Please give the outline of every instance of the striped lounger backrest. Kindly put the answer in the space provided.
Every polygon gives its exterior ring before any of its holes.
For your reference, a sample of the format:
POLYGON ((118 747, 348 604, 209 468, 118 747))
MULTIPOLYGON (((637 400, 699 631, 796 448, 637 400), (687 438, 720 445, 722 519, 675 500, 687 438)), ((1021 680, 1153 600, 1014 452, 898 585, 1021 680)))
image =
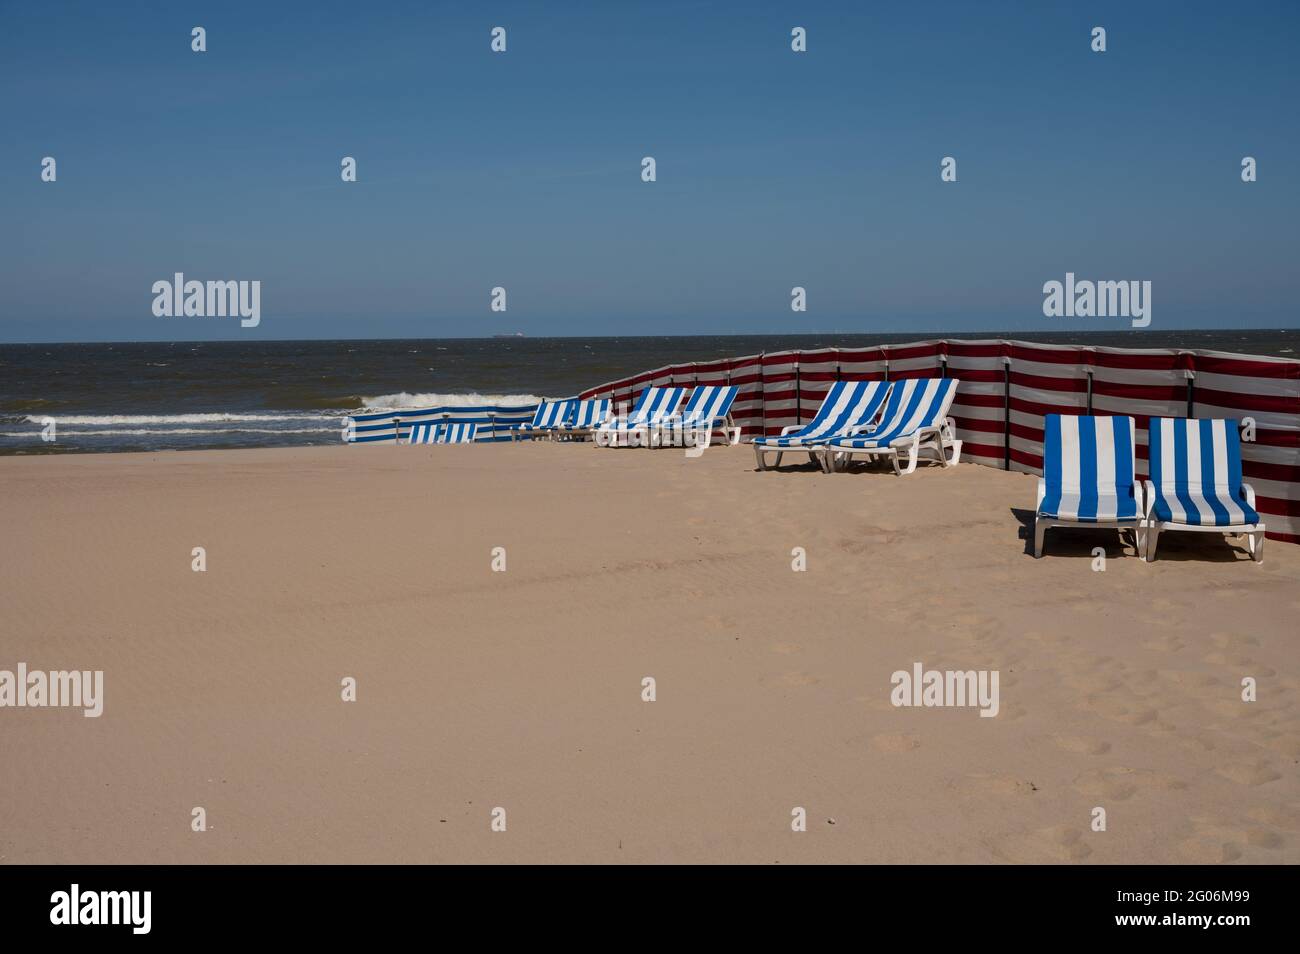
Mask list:
POLYGON ((1068 416, 1049 413, 1045 419, 1043 468, 1044 472, 1045 494, 1039 510, 1062 518, 1083 521, 1111 521, 1137 518, 1137 502, 1133 490, 1135 459, 1135 425, 1132 417, 1068 416))
POLYGON ((888 383, 881 381, 839 381, 832 385, 814 419, 796 434, 805 439, 830 437, 846 433, 852 428, 870 423, 874 419, 890 389, 888 383))
POLYGON ((959 380, 950 378, 928 378, 924 379, 907 379, 895 382, 878 428, 866 437, 883 445, 904 436, 909 436, 924 427, 935 427, 942 423, 953 400, 959 380))
POLYGON ((707 425, 727 416, 734 401, 738 390, 737 386, 702 386, 694 389, 682 415, 683 425, 707 425))
POLYGON ((451 444, 470 443, 474 441, 477 429, 477 422, 446 423, 440 426, 437 443, 451 444))
POLYGON ((539 408, 532 425, 535 428, 555 428, 564 423, 571 415, 576 402, 571 399, 560 401, 544 402, 539 408))
POLYGON ((419 423, 411 426, 407 442, 409 444, 431 444, 436 442, 437 430, 437 423, 419 423))
POLYGON ((1235 525, 1249 522, 1241 505, 1245 498, 1243 493, 1238 421, 1231 419, 1183 419, 1151 418, 1149 422, 1149 461, 1150 479, 1170 509, 1173 521, 1194 525, 1235 525))
POLYGON ((682 387, 650 387, 642 395, 628 420, 628 425, 651 424, 658 423, 675 411, 680 404, 686 389, 682 387))
POLYGON ((572 421, 569 426, 576 428, 590 428, 598 426, 605 422, 609 415, 610 399, 590 399, 577 402, 572 421))

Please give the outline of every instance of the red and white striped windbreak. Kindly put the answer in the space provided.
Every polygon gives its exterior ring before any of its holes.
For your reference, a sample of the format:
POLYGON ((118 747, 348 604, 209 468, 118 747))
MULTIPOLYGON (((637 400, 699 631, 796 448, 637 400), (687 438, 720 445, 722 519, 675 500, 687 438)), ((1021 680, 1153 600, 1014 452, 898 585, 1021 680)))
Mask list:
POLYGON ((810 421, 832 383, 838 380, 895 380, 918 377, 953 377, 961 380, 951 411, 963 446, 963 460, 1041 475, 1044 418, 1048 413, 1133 416, 1137 425, 1137 476, 1148 477, 1147 427, 1150 417, 1252 419, 1254 439, 1242 441, 1243 477, 1256 489, 1258 509, 1272 538, 1300 543, 1300 360, 1206 351, 1147 350, 1045 345, 1009 340, 938 340, 871 348, 781 352, 664 367, 589 389, 580 395, 631 405, 646 386, 736 385, 739 390, 731 414, 744 436, 778 435, 783 427, 810 421))

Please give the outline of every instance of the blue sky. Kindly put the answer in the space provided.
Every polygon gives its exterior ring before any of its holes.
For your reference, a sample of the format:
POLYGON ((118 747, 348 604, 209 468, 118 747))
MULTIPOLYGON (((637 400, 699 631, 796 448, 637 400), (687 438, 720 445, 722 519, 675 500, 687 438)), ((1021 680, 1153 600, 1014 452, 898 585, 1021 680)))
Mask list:
POLYGON ((1115 329, 1122 319, 1046 319, 1041 285, 1072 270, 1081 278, 1152 280, 1153 327, 1298 327, 1293 280, 1300 211, 1296 3, 825 3, 560 2, 536 3, 0 3, 0 341, 480 336, 514 330, 540 335, 1115 329), (180 270, 189 278, 261 280, 262 322, 252 330, 231 319, 155 318, 150 286, 180 270), (808 288, 808 312, 790 311, 791 286, 808 288), (508 312, 489 311, 490 288, 507 288, 508 312), (791 27, 808 29, 808 53, 790 51, 791 27), (1240 161, 1257 157, 1260 181, 1241 183, 1240 161), (357 158, 359 182, 340 181, 341 157, 357 158), (958 182, 940 182, 941 157, 957 158, 958 182), (507 28, 508 52, 491 53, 489 30, 507 28), (207 28, 208 53, 190 51, 190 29, 207 28), (655 156, 659 181, 641 182, 640 158, 655 156), (58 182, 40 182, 40 160, 56 157, 58 182), (1090 30, 1106 27, 1108 52, 1091 52, 1090 30))

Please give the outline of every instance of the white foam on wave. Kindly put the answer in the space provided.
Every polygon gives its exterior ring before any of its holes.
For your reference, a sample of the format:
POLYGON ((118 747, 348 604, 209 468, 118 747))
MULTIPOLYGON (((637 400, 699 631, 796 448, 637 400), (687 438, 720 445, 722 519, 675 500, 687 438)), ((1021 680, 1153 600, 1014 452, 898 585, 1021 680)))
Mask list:
MULTIPOLYGON (((271 434, 276 435, 326 433, 340 433, 340 427, 316 427, 312 428, 173 428, 165 430, 142 428, 108 428, 92 430, 57 430, 58 439, 75 436, 86 437, 119 436, 144 436, 165 437, 177 435, 256 434, 271 434)), ((0 432, 0 437, 15 438, 35 438, 40 436, 40 431, 26 431, 24 432, 0 432)))
POLYGON ((373 411, 426 408, 444 406, 518 406, 538 404, 544 398, 531 394, 487 394, 475 392, 465 394, 400 392, 398 393, 362 398, 364 410, 373 411))
MULTIPOLYGON (((227 413, 205 413, 170 415, 49 415, 60 425, 98 426, 103 425, 165 425, 313 421, 336 421, 345 416, 342 412, 330 414, 315 412, 249 414, 227 413)), ((47 415, 27 415, 27 422, 40 425, 47 415)))

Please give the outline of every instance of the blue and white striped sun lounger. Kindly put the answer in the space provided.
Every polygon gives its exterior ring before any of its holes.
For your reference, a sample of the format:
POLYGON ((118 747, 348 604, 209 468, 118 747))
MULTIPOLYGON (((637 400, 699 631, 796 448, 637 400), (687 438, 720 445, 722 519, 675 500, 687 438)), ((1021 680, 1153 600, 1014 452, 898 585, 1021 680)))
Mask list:
POLYGON ((407 441, 408 444, 431 444, 436 443, 436 439, 438 426, 436 423, 419 423, 411 426, 407 441))
POLYGON ((607 399, 587 399, 577 401, 568 420, 557 427, 555 437, 582 438, 589 436, 611 417, 611 401, 607 399))
POLYGON ((532 422, 523 424, 511 431, 512 440, 529 439, 544 436, 549 436, 572 416, 578 402, 574 399, 557 401, 543 400, 538 407, 532 422))
POLYGON ((778 437, 758 436, 753 440, 758 470, 767 470, 766 453, 775 451, 776 457, 773 467, 779 467, 784 452, 788 450, 807 450, 811 459, 816 461, 821 445, 833 438, 850 433, 853 429, 870 424, 875 419, 889 392, 889 384, 879 381, 837 381, 831 386, 815 416, 808 424, 787 426, 778 437))
POLYGON ((662 434, 666 431, 673 435, 672 446, 698 446, 705 448, 709 446, 712 431, 721 428, 724 439, 733 445, 739 442, 740 430, 731 419, 730 411, 738 391, 737 386, 696 386, 682 411, 665 419, 657 437, 652 435, 653 440, 663 444, 662 434))
POLYGON ((1141 523, 1141 490, 1135 476, 1135 425, 1132 417, 1067 416, 1049 413, 1044 420, 1043 476, 1038 483, 1035 524, 1034 555, 1041 556, 1045 532, 1050 527, 1079 526, 1134 529, 1138 554, 1143 552, 1144 535, 1141 523))
POLYGON ((450 423, 441 425, 436 443, 451 444, 472 443, 476 440, 477 422, 464 422, 460 423, 450 423))
POLYGON ((686 392, 686 387, 649 387, 641 395, 631 413, 625 421, 611 419, 595 431, 595 441, 598 446, 633 446, 637 444, 649 446, 649 434, 676 412, 686 392))
POLYGON ((947 415, 960 382, 951 378, 910 379, 894 382, 879 423, 871 428, 856 428, 850 434, 829 440, 822 449, 823 469, 830 473, 856 455, 889 457, 896 474, 910 474, 915 470, 922 451, 933 456, 946 467, 959 462, 962 442, 955 438, 955 425, 947 415), (908 456, 907 466, 900 466, 900 455, 905 452, 908 456))
POLYGON ((1160 531, 1168 529, 1248 535, 1248 550, 1254 561, 1261 562, 1265 528, 1255 508, 1255 490, 1243 481, 1237 420, 1229 419, 1176 419, 1150 418, 1148 434, 1150 477, 1146 484, 1146 546, 1143 559, 1154 560, 1160 531))

